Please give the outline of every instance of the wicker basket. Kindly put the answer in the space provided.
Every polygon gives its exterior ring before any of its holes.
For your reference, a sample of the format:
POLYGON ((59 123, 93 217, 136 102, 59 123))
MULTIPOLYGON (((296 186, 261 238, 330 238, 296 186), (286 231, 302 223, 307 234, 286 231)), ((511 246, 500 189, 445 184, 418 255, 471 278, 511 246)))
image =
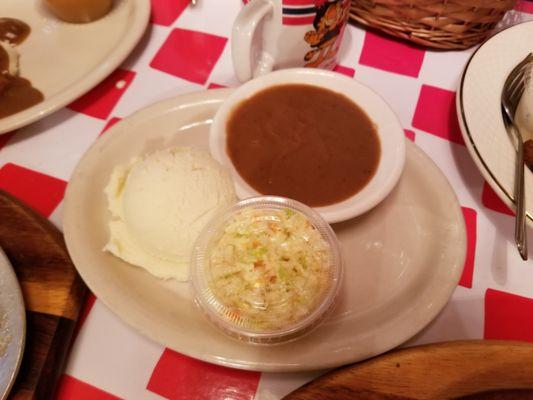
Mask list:
POLYGON ((443 49, 465 49, 483 41, 502 18, 506 12, 514 7, 516 0, 351 0, 350 18, 354 21, 378 29, 394 36, 409 40, 420 45, 443 49))

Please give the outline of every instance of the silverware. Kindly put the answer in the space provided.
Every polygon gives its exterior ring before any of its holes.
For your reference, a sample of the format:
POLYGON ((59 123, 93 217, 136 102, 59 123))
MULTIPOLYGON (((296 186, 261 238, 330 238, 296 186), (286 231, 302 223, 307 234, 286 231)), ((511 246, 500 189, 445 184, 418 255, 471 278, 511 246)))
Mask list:
POLYGON ((191 0, 191 5, 192 7, 196 6, 197 2, 197 0, 191 0))
POLYGON ((524 178, 524 163, 523 138, 518 127, 516 126, 514 117, 520 100, 525 88, 525 78, 527 73, 533 62, 533 53, 531 53, 518 64, 511 72, 507 78, 504 85, 501 96, 501 102, 503 118, 507 129, 511 132, 517 142, 517 154, 515 170, 515 201, 516 207, 515 230, 515 241, 519 252, 523 260, 528 260, 527 247, 527 234, 525 222, 525 201, 524 178))

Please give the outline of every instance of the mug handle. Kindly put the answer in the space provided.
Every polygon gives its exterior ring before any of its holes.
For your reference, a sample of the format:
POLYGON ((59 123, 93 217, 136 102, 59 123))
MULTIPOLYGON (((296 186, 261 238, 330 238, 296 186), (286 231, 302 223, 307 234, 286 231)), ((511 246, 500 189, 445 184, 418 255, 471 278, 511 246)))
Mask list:
POLYGON ((256 30, 261 21, 274 10, 273 4, 267 0, 250 0, 239 13, 233 26, 232 35, 232 60, 237 78, 242 82, 246 81, 255 76, 270 72, 273 68, 274 61, 271 55, 261 50, 261 55, 257 65, 252 65, 252 41, 256 30))

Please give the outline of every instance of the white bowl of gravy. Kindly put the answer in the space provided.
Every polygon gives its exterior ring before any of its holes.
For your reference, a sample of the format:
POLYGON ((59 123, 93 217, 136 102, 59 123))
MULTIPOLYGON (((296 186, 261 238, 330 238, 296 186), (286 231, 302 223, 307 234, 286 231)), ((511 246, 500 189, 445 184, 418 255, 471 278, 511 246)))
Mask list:
POLYGON ((276 71, 247 82, 232 93, 216 113, 210 132, 210 149, 213 157, 230 169, 238 197, 245 198, 261 195, 275 195, 295 199, 315 209, 329 223, 340 222, 360 215, 374 207, 388 195, 397 183, 403 169, 405 158, 405 137, 400 122, 388 104, 371 89, 354 80, 330 71, 300 68, 276 71))

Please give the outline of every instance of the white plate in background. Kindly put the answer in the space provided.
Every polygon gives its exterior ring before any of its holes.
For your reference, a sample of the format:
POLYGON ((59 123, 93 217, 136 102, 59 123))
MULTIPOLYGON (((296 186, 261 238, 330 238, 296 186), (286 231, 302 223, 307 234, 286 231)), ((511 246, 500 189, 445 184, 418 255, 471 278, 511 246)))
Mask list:
MULTIPOLYGON (((481 45, 468 62, 462 77, 460 87, 457 93, 457 113, 463 137, 469 152, 484 178, 504 203, 514 210, 514 183, 516 152, 511 139, 505 128, 501 111, 500 100, 504 83, 508 75, 517 64, 533 51, 533 21, 516 25, 500 32, 481 45)), ((524 177, 527 218, 528 225, 533 228, 533 173, 526 168, 524 177)))
POLYGON ((0 247, 0 399, 6 399, 14 382, 21 363, 24 349, 26 326, 25 309, 21 290, 16 276, 8 259, 0 247))
POLYGON ((42 0, 1 0, 1 16, 19 19, 30 25, 31 31, 27 39, 16 47, 20 54, 19 63, 21 76, 30 80, 34 86, 44 94, 44 101, 18 113, 0 119, 0 134, 19 128, 44 117, 75 100, 98 84, 119 66, 130 53, 141 38, 149 21, 150 13, 150 0, 115 0, 113 8, 107 15, 100 19, 86 24, 73 24, 60 21, 47 10, 42 0))

